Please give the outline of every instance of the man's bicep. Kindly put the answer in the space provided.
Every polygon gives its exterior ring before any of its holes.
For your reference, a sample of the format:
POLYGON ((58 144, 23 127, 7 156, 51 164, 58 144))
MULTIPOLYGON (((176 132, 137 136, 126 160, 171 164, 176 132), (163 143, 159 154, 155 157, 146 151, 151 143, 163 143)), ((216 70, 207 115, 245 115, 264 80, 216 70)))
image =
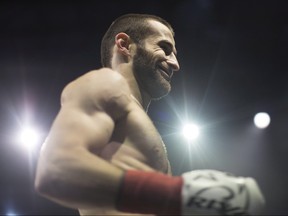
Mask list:
POLYGON ((114 122, 112 118, 106 113, 102 111, 95 111, 91 113, 86 112, 78 107, 68 107, 64 106, 61 109, 52 126, 48 139, 53 146, 56 145, 59 147, 71 148, 78 147, 83 147, 89 149, 99 149, 109 142, 111 136, 113 132, 114 126, 114 122))

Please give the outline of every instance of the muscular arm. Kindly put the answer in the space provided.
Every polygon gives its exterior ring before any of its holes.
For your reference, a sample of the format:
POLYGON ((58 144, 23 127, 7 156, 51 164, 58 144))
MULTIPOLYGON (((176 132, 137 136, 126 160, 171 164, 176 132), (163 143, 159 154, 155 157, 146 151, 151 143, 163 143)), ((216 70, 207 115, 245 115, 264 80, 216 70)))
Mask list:
POLYGON ((101 207, 114 207, 114 203, 118 192, 118 188, 123 174, 122 170, 112 165, 92 152, 105 146, 110 140, 117 119, 125 117, 129 111, 130 97, 129 89, 126 83, 119 74, 108 69, 101 70, 92 72, 80 78, 64 89, 62 97, 62 107, 55 120, 48 136, 41 150, 36 175, 35 186, 37 191, 44 196, 61 204, 71 208, 91 208, 96 206, 101 207))

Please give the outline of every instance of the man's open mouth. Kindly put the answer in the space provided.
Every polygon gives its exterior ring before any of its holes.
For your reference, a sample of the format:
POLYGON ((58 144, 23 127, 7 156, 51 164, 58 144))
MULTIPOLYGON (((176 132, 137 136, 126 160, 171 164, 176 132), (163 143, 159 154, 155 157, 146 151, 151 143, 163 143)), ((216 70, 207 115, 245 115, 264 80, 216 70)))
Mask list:
POLYGON ((159 64, 158 68, 161 73, 161 74, 166 80, 170 82, 171 80, 172 74, 173 76, 173 71, 160 65, 159 64))

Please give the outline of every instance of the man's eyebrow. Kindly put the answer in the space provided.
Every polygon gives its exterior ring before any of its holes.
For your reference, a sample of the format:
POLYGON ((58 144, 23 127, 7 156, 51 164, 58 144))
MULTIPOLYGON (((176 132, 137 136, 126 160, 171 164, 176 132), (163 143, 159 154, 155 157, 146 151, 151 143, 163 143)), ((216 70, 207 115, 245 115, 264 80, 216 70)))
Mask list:
POLYGON ((165 45, 170 47, 173 52, 175 55, 176 56, 177 54, 177 50, 176 49, 170 41, 166 40, 163 40, 158 43, 164 45, 165 45))

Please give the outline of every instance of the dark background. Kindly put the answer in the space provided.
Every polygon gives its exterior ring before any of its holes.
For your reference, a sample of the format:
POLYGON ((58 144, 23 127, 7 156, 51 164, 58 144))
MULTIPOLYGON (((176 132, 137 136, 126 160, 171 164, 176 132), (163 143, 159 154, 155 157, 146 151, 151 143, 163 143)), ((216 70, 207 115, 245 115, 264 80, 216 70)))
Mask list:
POLYGON ((158 1, 154 0, 132 1, 97 1, 0 1, 0 163, 0 214, 4 215, 8 212, 31 215, 77 215, 77 211, 64 208, 38 196, 34 191, 33 182, 39 148, 44 139, 59 108, 59 97, 64 85, 87 71, 101 67, 99 54, 101 37, 114 19, 125 13, 151 13, 163 17, 173 25, 176 33, 176 43, 181 70, 174 75, 172 91, 168 97, 151 105, 149 113, 166 144, 173 171, 175 175, 194 169, 217 169, 256 178, 266 198, 267 206, 265 215, 288 215, 288 208, 286 203, 288 177, 287 172, 288 102, 287 71, 288 26, 287 19, 287 1, 283 0, 233 0, 224 0, 158 1), (15 142, 16 132, 28 122, 35 124, 42 133, 42 141, 36 150, 29 152, 15 142), (201 136, 190 145, 180 136, 181 124, 188 119, 199 124, 201 129, 201 136), (256 113, 263 111, 270 113, 271 125, 262 131, 253 126, 253 118, 256 113))

